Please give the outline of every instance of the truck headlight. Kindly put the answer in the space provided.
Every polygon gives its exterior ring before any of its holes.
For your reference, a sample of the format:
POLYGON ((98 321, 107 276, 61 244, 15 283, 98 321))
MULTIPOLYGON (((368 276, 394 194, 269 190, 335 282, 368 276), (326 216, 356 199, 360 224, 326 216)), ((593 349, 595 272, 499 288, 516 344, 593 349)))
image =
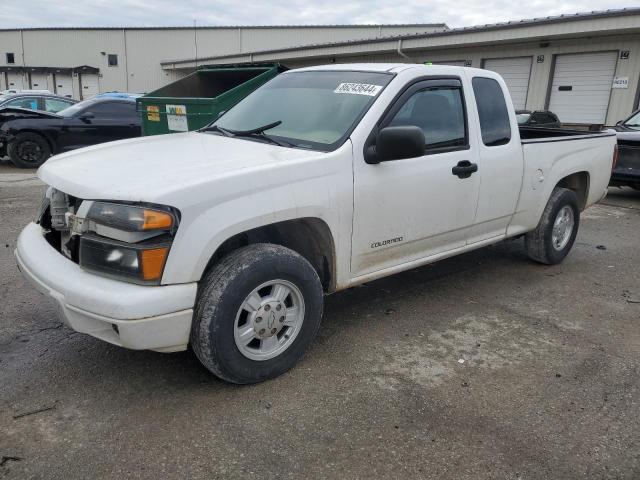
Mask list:
POLYGON ((86 214, 86 230, 79 236, 78 262, 81 267, 91 271, 130 282, 142 284, 160 284, 164 268, 179 221, 179 213, 175 208, 158 205, 142 205, 100 201, 93 201, 86 214))
POLYGON ((165 211, 158 208, 148 208, 143 206, 139 206, 126 204, 105 202, 93 202, 86 217, 98 224, 118 229, 132 232, 136 232, 156 230, 171 230, 176 223, 175 214, 169 210, 165 211))

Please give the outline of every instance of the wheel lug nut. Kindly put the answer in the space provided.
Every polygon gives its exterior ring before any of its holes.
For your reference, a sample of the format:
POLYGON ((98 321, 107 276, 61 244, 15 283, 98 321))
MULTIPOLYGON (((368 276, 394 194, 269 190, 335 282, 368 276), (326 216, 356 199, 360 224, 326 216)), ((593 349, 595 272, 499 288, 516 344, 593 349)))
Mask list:
POLYGON ((273 328, 271 331, 272 334, 275 334, 276 332, 276 328, 273 328))
POLYGON ((265 305, 264 309, 265 311, 269 311, 271 307, 269 306, 271 305, 266 304, 268 305, 265 305))
POLYGON ((279 303, 276 308, 277 311, 279 311, 283 308, 282 307, 279 303))
POLYGON ((255 323, 260 323, 262 321, 262 317, 257 317, 255 321, 257 322, 255 323))
POLYGON ((283 323, 285 319, 284 315, 283 317, 282 315, 279 320, 282 324, 283 323))
POLYGON ((265 329, 261 329, 259 332, 260 335, 263 335, 265 333, 265 329))

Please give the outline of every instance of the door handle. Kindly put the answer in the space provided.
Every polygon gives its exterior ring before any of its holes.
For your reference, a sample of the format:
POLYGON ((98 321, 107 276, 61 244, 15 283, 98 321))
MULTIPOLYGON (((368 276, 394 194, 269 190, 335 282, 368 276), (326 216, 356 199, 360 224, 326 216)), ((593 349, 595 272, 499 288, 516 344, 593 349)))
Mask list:
POLYGON ((461 179, 470 177, 473 173, 478 171, 478 165, 467 160, 459 161, 458 164, 452 168, 452 174, 457 176, 461 179))

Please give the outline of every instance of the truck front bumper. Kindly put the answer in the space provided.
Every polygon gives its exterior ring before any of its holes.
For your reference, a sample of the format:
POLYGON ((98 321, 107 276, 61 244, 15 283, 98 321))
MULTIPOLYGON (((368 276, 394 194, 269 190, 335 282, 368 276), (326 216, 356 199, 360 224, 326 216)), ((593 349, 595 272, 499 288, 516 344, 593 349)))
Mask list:
POLYGON ((197 283, 162 286, 142 286, 102 277, 87 272, 55 250, 45 239, 39 225, 31 223, 20 233, 15 254, 19 269, 38 291, 53 298, 56 302, 63 321, 75 331, 88 334, 113 344, 132 349, 147 349, 167 352, 185 350, 188 343, 197 288, 197 283))

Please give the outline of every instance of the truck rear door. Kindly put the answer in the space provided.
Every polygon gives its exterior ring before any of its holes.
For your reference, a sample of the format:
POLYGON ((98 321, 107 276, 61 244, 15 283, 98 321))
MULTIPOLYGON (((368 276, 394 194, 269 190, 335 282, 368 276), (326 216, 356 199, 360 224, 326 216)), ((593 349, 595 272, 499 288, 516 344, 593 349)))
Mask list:
POLYGON ((476 118, 480 127, 473 132, 477 135, 479 158, 479 174, 480 184, 475 224, 468 234, 467 245, 505 235, 507 227, 515 211, 522 185, 523 173, 523 154, 514 110, 505 85, 499 77, 483 77, 482 74, 471 77, 472 90, 476 105, 469 112, 476 118))
POLYGON ((477 199, 480 186, 480 178, 477 172, 464 171, 464 166, 476 165, 479 157, 476 121, 468 119, 467 112, 476 106, 464 94, 461 79, 449 78, 422 80, 409 86, 394 102, 380 120, 372 133, 387 126, 412 125, 420 127, 425 133, 427 152, 424 156, 367 165, 359 148, 354 153, 354 208, 352 252, 352 276, 357 277, 464 246, 475 217, 477 199))

